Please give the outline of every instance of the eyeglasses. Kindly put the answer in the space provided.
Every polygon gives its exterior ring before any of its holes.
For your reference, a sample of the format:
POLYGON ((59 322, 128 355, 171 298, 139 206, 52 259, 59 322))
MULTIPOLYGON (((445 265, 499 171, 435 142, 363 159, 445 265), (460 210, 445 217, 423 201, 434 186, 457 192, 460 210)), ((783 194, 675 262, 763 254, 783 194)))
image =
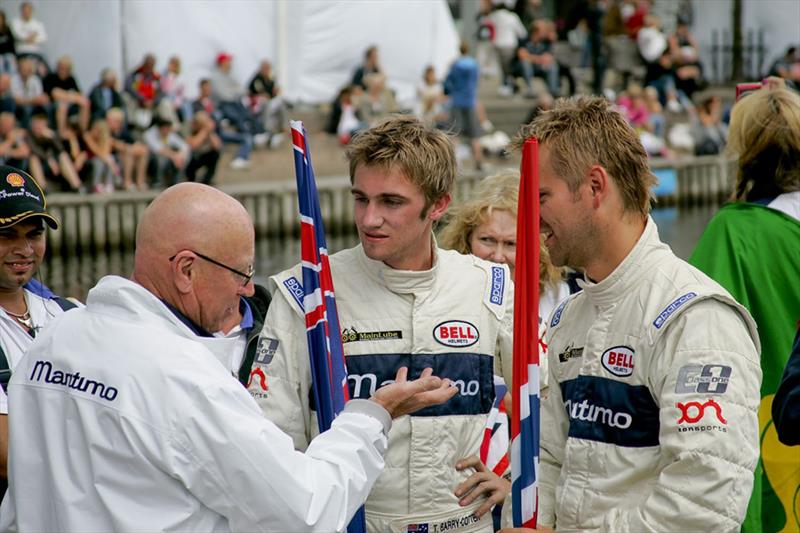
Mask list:
MULTIPOLYGON (((244 279, 243 286, 246 286, 251 280, 254 274, 255 269, 253 265, 250 266, 247 273, 242 272, 227 265, 193 250, 188 250, 200 258, 205 260, 215 265, 225 269, 243 278, 244 279)), ((171 263, 177 255, 177 253, 168 259, 171 263)))

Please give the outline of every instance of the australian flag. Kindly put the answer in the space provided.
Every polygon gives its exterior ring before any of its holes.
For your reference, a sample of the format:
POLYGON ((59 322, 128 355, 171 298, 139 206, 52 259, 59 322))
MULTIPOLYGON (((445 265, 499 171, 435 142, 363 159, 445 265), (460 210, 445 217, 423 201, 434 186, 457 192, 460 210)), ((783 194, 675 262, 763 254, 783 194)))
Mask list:
MULTIPOLYGON (((349 398, 346 367, 323 223, 305 129, 301 121, 291 121, 291 127, 301 224, 301 259, 304 294, 303 298, 310 362, 319 428, 320 433, 329 429, 333 420, 344 407, 349 398)), ((362 533, 366 530, 362 506, 348 526, 348 533, 362 533)))

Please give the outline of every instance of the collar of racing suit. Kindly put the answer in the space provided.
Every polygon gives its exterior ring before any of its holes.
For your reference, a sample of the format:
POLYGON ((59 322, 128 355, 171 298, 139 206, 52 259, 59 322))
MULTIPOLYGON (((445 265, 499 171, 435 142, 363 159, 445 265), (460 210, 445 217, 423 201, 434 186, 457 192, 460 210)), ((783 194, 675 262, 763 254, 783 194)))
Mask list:
POLYGON ((431 289, 435 281, 439 266, 438 253, 438 247, 433 236, 431 242, 433 258, 431 270, 415 271, 393 269, 381 261, 372 260, 363 252, 363 248, 359 244, 361 261, 369 275, 373 277, 393 292, 401 294, 413 294, 418 295, 431 289))
POLYGON ((596 284, 587 278, 578 280, 578 285, 583 289, 590 300, 596 307, 603 307, 613 304, 626 294, 638 283, 640 277, 648 271, 643 265, 658 260, 650 252, 659 249, 670 249, 660 241, 657 227, 652 218, 648 215, 646 226, 642 234, 633 249, 608 277, 596 284))

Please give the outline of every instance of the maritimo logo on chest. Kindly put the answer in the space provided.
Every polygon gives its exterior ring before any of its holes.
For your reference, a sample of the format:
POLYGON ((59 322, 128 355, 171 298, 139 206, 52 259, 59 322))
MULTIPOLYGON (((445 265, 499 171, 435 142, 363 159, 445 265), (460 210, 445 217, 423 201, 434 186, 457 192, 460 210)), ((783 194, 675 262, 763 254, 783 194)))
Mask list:
POLYGON ((477 343, 479 339, 479 330, 472 324, 466 321, 452 320, 441 323, 434 328, 433 333, 434 339, 440 344, 451 347, 466 347, 471 346, 477 343))

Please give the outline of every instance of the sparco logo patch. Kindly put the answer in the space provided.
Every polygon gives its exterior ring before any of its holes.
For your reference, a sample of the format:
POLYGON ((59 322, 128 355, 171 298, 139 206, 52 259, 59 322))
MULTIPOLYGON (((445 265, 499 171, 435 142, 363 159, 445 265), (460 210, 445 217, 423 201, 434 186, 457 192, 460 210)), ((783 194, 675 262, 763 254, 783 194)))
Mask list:
POLYGON ((501 305, 503 301, 504 277, 504 273, 502 267, 492 267, 492 281, 490 301, 493 304, 501 305))
POLYGON ((621 377, 625 377, 629 376, 633 373, 634 365, 634 350, 626 346, 616 346, 605 351, 602 355, 601 361, 604 368, 614 375, 621 377))
POLYGON ((655 328, 660 329, 671 315, 684 304, 697 296, 696 292, 690 292, 681 296, 668 305, 658 316, 652 324, 655 328))
POLYGON ((304 293, 302 285, 294 276, 289 278, 282 282, 294 298, 302 311, 305 311, 304 305, 303 303, 304 293))
POLYGON ((552 328, 558 325, 561 319, 562 314, 566 304, 568 300, 564 300, 558 307, 554 313, 551 320, 550 327, 552 328))
POLYGON ((457 320, 453 320, 441 323, 434 328, 433 333, 434 339, 439 343, 446 346, 455 347, 466 347, 471 346, 477 343, 479 338, 479 333, 477 328, 469 322, 457 320))

